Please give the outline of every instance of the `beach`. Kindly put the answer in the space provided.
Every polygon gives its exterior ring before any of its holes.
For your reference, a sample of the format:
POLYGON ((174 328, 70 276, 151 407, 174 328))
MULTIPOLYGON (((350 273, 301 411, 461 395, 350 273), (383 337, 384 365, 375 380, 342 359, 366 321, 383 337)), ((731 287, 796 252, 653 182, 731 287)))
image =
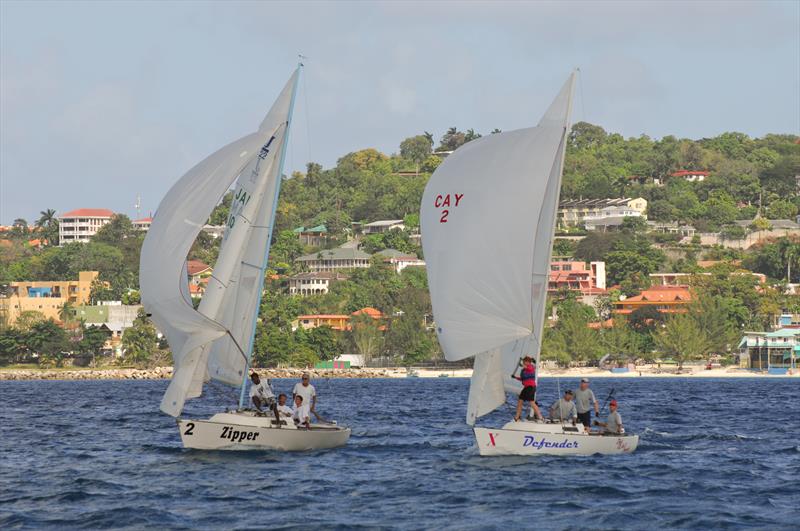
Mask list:
MULTIPOLYGON (((684 366, 679 373, 675 367, 661 368, 650 366, 637 367, 626 372, 618 372, 592 367, 561 369, 540 368, 540 377, 577 378, 762 378, 798 378, 800 370, 790 374, 770 374, 765 371, 755 371, 733 367, 723 367, 707 369, 703 366, 684 366)), ((126 368, 60 368, 50 369, 28 368, 18 368, 0 369, 0 381, 19 380, 140 380, 169 379, 172 375, 172 367, 157 367, 148 369, 126 368)), ((394 367, 389 368, 313 369, 291 368, 256 368, 260 375, 267 378, 299 378, 303 372, 309 372, 313 379, 322 378, 405 378, 410 376, 422 378, 471 378, 473 369, 439 369, 394 367)))

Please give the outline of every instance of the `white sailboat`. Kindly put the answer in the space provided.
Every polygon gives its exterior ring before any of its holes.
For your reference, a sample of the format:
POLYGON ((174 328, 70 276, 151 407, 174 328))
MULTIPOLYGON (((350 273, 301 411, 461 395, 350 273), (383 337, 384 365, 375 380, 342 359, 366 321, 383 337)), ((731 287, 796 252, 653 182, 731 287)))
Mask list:
POLYGON ((213 380, 234 386, 242 385, 238 410, 213 415, 210 419, 177 419, 184 447, 204 449, 250 449, 307 450, 343 446, 349 438, 351 429, 333 424, 312 425, 310 429, 298 429, 291 421, 279 426, 271 413, 265 416, 244 408, 244 396, 274 221, 291 118, 301 69, 299 64, 257 131, 233 142, 213 153, 182 176, 161 201, 143 245, 140 262, 140 285, 143 305, 155 324, 166 336, 173 354, 174 374, 160 405, 162 411, 174 417, 180 417, 186 400, 200 396, 205 382, 213 380), (195 310, 189 297, 186 258, 193 243, 215 206, 235 181, 236 187, 218 259, 199 307, 195 310))
MULTIPOLYGON (((506 402, 506 392, 518 394, 522 386, 510 376, 525 355, 531 355, 538 364, 544 323, 548 276, 575 78, 573 72, 536 127, 499 133, 476 139, 460 147, 439 166, 426 186, 421 205, 421 224, 423 244, 437 334, 446 358, 451 361, 474 357, 474 369, 468 398, 467 423, 471 425, 506 402)), ((480 455, 607 454, 631 452, 637 447, 638 435, 625 435, 617 437, 589 435, 574 426, 522 420, 508 423, 500 429, 473 427, 480 455)))

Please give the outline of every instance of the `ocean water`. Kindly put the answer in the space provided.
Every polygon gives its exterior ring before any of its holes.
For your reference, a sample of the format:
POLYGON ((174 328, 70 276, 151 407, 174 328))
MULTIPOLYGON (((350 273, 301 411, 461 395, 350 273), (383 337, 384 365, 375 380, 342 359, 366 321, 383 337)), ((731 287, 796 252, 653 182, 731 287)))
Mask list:
MULTIPOLYGON (((470 429, 463 422, 468 380, 451 378, 423 379, 317 380, 321 413, 353 428, 349 446, 336 450, 306 453, 188 451, 181 448, 175 421, 157 411, 166 381, 0 382, 0 528, 114 528, 237 529, 241 528, 556 529, 686 529, 728 528, 797 529, 800 516, 800 382, 783 379, 596 379, 592 386, 601 401, 613 386, 627 430, 642 435, 635 454, 609 457, 479 457, 470 429)), ((190 404, 186 416, 208 415, 233 402, 236 392, 212 388, 206 397, 190 404)), ((512 415, 511 402, 482 421, 486 425, 500 425, 512 415)), ((539 400, 548 403, 556 397, 556 380, 542 379, 539 400)), ((289 392, 294 381, 274 380, 276 391, 289 392)), ((561 379, 561 389, 578 385, 575 380, 561 379)))

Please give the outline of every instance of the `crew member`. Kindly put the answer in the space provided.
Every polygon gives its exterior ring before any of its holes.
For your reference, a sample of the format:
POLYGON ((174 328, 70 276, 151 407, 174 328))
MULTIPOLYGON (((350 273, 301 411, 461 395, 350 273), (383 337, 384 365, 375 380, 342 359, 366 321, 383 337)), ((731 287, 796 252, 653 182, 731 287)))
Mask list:
POLYGON ((310 418, 309 406, 304 403, 303 397, 300 395, 295 395, 294 400, 295 405, 292 410, 292 417, 295 423, 299 426, 304 426, 310 430, 310 418))
POLYGON ((599 416, 599 404, 593 392, 589 387, 589 378, 581 378, 580 382, 580 386, 575 395, 575 403, 578 419, 582 424, 588 432, 591 425, 591 409, 594 408, 595 416, 599 416))
POLYGON ((275 396, 268 380, 261 381, 257 372, 251 372, 251 380, 252 384, 250 390, 250 396, 254 406, 259 412, 263 406, 273 412, 277 421, 278 428, 280 428, 280 417, 276 405, 275 396))
POLYGON ((310 408, 310 412, 313 413, 318 420, 322 420, 315 410, 317 396, 315 387, 310 382, 310 377, 309 373, 303 373, 302 376, 301 382, 296 384, 293 389, 293 399, 300 395, 303 399, 303 404, 310 408))
POLYGON ((571 420, 574 426, 577 419, 577 411, 573 399, 574 395, 573 391, 568 389, 565 392, 563 397, 552 404, 549 411, 551 419, 555 421, 564 421, 571 420))
POLYGON ((531 414, 535 412, 535 418, 541 419, 542 416, 535 400, 537 387, 536 378, 536 368, 535 364, 530 356, 523 357, 523 367, 519 376, 511 374, 513 378, 520 381, 523 385, 523 389, 519 395, 516 410, 515 421, 519 421, 521 416, 523 406, 523 402, 529 402, 531 414))
POLYGON ((610 412, 607 418, 606 422, 595 421, 595 424, 604 428, 603 433, 605 435, 619 435, 625 432, 620 415, 618 412, 618 404, 616 399, 612 399, 609 405, 610 412))
POLYGON ((286 404, 287 400, 287 394, 281 393, 278 397, 278 403, 277 408, 279 412, 281 417, 292 417, 292 408, 286 404))

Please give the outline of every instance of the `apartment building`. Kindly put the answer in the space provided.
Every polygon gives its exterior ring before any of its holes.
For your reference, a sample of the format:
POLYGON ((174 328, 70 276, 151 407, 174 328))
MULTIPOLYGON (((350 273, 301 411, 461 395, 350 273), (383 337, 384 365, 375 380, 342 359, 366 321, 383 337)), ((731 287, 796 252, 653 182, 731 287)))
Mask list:
POLYGON ((98 209, 84 208, 82 209, 73 210, 58 216, 59 224, 59 239, 60 245, 76 242, 88 242, 98 231, 101 227, 110 222, 114 215, 113 211, 106 209, 98 209))

